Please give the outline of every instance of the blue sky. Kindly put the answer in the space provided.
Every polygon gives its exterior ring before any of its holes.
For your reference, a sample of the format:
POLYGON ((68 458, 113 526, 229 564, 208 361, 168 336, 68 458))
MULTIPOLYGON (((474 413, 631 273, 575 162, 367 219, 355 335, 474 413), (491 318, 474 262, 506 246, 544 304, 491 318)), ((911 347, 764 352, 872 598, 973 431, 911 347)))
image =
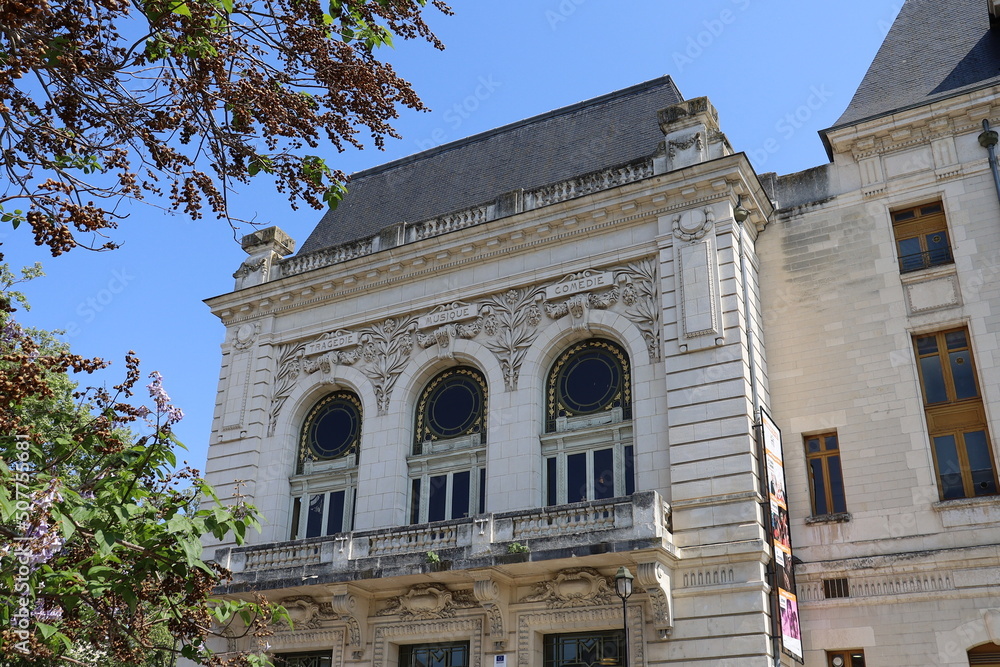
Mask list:
MULTIPOLYGON (((901 0, 842 0, 834 4, 785 0, 710 0, 689 3, 672 0, 486 0, 456 1, 452 18, 429 9, 426 19, 448 48, 442 53, 424 44, 399 42, 384 54, 433 111, 405 114, 395 124, 404 138, 388 142, 384 153, 373 149, 326 155, 328 161, 349 173, 667 74, 672 75, 684 97, 708 96, 719 111, 722 128, 737 151, 746 151, 758 172, 792 173, 828 161, 816 131, 831 126, 845 109, 899 9, 901 0)), ((27 230, 0 229, 1 249, 12 267, 42 260, 47 276, 24 288, 34 304, 30 313, 21 313, 22 323, 49 329, 63 329, 75 352, 114 360, 116 371, 104 379, 109 385, 120 381, 124 354, 132 348, 141 356, 145 373, 158 369, 172 398, 187 414, 175 430, 191 451, 184 458, 204 470, 225 330, 201 300, 232 290, 234 272, 245 256, 227 223, 209 218, 195 222, 148 207, 136 207, 113 237, 125 245, 109 254, 79 250, 55 259, 33 245, 27 230)), ((306 208, 292 211, 284 197, 260 183, 231 197, 238 215, 284 228, 301 245, 323 213, 306 208)))

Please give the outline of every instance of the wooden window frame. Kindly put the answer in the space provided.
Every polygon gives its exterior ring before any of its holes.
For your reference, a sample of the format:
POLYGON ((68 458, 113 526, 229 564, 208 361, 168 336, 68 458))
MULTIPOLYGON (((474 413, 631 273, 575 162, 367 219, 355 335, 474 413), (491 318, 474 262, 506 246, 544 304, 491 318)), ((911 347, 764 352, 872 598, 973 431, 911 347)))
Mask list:
POLYGON ((815 434, 803 434, 803 444, 806 454, 806 462, 809 480, 811 508, 814 516, 825 516, 847 512, 843 473, 843 463, 837 430, 815 434), (837 458, 841 465, 839 484, 839 490, 844 499, 844 509, 835 509, 833 489, 834 486, 828 463, 830 458, 837 458), (823 478, 825 507, 827 511, 819 512, 812 463, 815 459, 821 461, 821 466, 823 478), (809 442, 817 439, 821 448, 819 452, 810 452, 809 442), (828 439, 833 439, 836 443, 836 448, 828 448, 828 439))
POLYGON ((828 667, 865 667, 865 657, 863 649, 847 649, 843 650, 827 651, 827 663, 828 667), (839 657, 843 660, 842 665, 835 665, 835 659, 839 657), (860 665, 855 664, 855 658, 860 657, 861 663, 860 665))
POLYGON ((936 201, 891 212, 894 239, 900 273, 907 273, 937 266, 953 264, 954 260, 946 218, 942 201, 936 201), (918 241, 920 252, 903 255, 900 245, 902 241, 908 241, 914 239, 918 241), (944 234, 944 247, 928 248, 927 237, 936 233, 944 234))
POLYGON ((929 438, 941 500, 959 499, 946 497, 946 486, 942 476, 952 473, 943 470, 939 461, 935 438, 953 436, 962 481, 963 491, 961 498, 969 498, 998 495, 999 485, 997 475, 997 469, 972 347, 971 336, 967 327, 957 327, 946 330, 913 335, 913 343, 929 438), (965 435, 976 430, 984 431, 993 477, 993 493, 977 494, 972 475, 965 435), (968 398, 958 398, 955 379, 948 353, 967 351, 976 395, 968 398), (946 400, 929 403, 922 360, 938 358, 946 400), (948 348, 946 335, 961 331, 965 337, 965 346, 956 348, 948 348), (919 347, 919 341, 933 337, 936 341, 936 351, 921 354, 919 347))

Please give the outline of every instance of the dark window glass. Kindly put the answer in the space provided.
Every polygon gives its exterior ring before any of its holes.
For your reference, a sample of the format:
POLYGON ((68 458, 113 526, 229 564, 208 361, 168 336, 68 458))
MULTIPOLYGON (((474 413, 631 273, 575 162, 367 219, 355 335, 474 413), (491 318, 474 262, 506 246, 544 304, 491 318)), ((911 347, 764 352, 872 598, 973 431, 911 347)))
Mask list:
POLYGON ((310 497, 307 521, 307 530, 306 537, 314 537, 322 535, 325 494, 317 494, 310 497))
POLYGON ((927 256, 929 265, 938 265, 952 262, 952 258, 947 236, 944 232, 935 232, 926 236, 925 239, 927 250, 927 256))
POLYGON ((550 457, 546 459, 547 500, 549 506, 558 504, 557 487, 557 457, 550 457))
POLYGON ((429 481, 428 521, 440 521, 446 519, 447 481, 447 475, 442 475, 438 476, 432 476, 429 481))
POLYGON ((949 360, 951 364, 951 370, 955 385, 956 398, 958 400, 977 397, 979 395, 974 370, 970 360, 969 352, 967 351, 957 351, 949 353, 949 360))
POLYGON ((942 491, 942 498, 946 500, 965 497, 955 438, 952 434, 934 438, 935 450, 942 491))
POLYGON ((984 430, 963 433, 975 495, 997 495, 997 489, 987 437, 984 430))
POLYGON ((470 500, 470 493, 471 473, 468 471, 454 473, 452 477, 452 499, 451 518, 462 518, 469 516, 470 500))
POLYGON ((827 461, 829 470, 830 484, 833 506, 833 512, 840 513, 846 511, 846 506, 840 456, 828 456, 827 461))
POLYGON ((824 474, 823 459, 817 458, 809 460, 812 483, 812 488, 814 495, 814 514, 820 516, 831 513, 827 500, 828 495, 826 485, 826 479, 824 474))
POLYGON ((418 478, 412 480, 411 491, 410 523, 415 524, 419 522, 420 518, 420 502, 421 480, 418 478))
POLYGON ((330 667, 332 663, 331 660, 330 652, 310 652, 308 653, 298 653, 276 654, 274 658, 275 667, 330 667))
POLYGON ((929 404, 943 402, 948 400, 942 367, 938 356, 933 356, 920 359, 924 390, 925 402, 929 404))
POLYGON ((576 355, 569 361, 559 379, 559 390, 565 405, 575 414, 586 414, 608 409, 612 406, 619 392, 621 377, 620 369, 613 357, 602 350, 587 350, 576 355))
POLYGON ((308 458, 315 460, 329 460, 339 458, 357 452, 360 440, 361 424, 361 404, 357 396, 350 392, 337 392, 326 397, 313 408, 307 417, 301 437, 300 449, 299 472, 303 461, 308 458))
POLYGON ((486 469, 481 467, 480 472, 479 497, 479 505, 478 512, 481 514, 485 513, 486 485, 486 469))
POLYGON ((290 539, 294 540, 298 539, 298 533, 302 502, 300 498, 295 498, 293 501, 291 524, 291 530, 290 539))
POLYGON ((622 665, 624 652, 622 648, 624 636, 621 630, 549 635, 544 636, 544 646, 543 663, 544 667, 602 667, 622 665))
POLYGON ((824 434, 804 437, 810 485, 813 514, 816 516, 847 511, 839 446, 837 434, 833 432, 824 434))
POLYGON ((400 667, 469 667, 469 646, 467 642, 457 643, 448 643, 413 645, 405 645, 400 647, 400 656, 399 663, 400 667))
POLYGON ((557 418, 594 414, 621 407, 623 418, 631 419, 631 391, 629 363, 627 355, 619 345, 606 340, 592 339, 574 345, 561 354, 553 365, 547 383, 547 408, 546 431, 555 431, 557 418))
POLYGON ((968 331, 962 328, 914 338, 920 365, 920 379, 925 401, 925 411, 938 475, 940 496, 944 500, 998 494, 997 480, 986 423, 986 417, 977 380, 968 331))
POLYGON ((349 530, 354 531, 354 526, 355 514, 357 506, 357 488, 354 488, 352 495, 352 503, 351 508, 352 510, 350 518, 349 530))
POLYGON ((330 493, 330 505, 327 526, 327 535, 344 532, 344 517, 346 492, 342 490, 330 493))
POLYGON ((580 453, 567 456, 567 502, 575 502, 587 500, 587 468, 586 453, 580 453))
POLYGON ((449 369, 437 375, 428 384, 418 402, 417 415, 415 453, 421 453, 423 442, 455 438, 475 433, 480 433, 481 442, 485 442, 485 411, 487 391, 485 378, 478 370, 468 367, 459 367, 449 369))
POLYGON ((593 453, 594 491, 594 499, 602 499, 615 497, 614 478, 614 454, 613 449, 609 449, 598 450, 593 453))
POLYGON ((912 238, 898 242, 899 257, 902 270, 905 272, 924 268, 924 261, 922 253, 920 239, 916 238, 912 238))
POLYGON ((634 450, 633 446, 627 446, 624 448, 625 462, 625 495, 629 496, 635 493, 634 457, 634 450))
POLYGON ((953 262, 943 208, 940 203, 893 213, 893 230, 896 241, 900 271, 904 273, 953 262))

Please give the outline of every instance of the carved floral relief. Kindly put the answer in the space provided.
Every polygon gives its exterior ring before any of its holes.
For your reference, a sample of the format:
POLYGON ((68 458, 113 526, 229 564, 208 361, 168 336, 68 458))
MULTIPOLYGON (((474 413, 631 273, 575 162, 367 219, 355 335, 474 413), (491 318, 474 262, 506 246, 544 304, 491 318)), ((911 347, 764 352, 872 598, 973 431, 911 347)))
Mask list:
POLYGON ((332 383, 338 366, 355 366, 370 380, 380 414, 387 413, 395 383, 410 358, 414 344, 422 349, 435 348, 439 358, 452 358, 456 339, 477 340, 495 356, 502 370, 506 391, 515 391, 525 354, 541 332, 543 312, 551 319, 572 318, 574 329, 589 330, 589 311, 610 309, 621 313, 638 327, 645 341, 652 361, 661 359, 660 309, 655 261, 651 257, 606 271, 586 270, 543 285, 508 290, 471 303, 456 302, 436 307, 424 315, 413 314, 398 318, 389 318, 357 330, 329 332, 311 340, 274 346, 275 373, 268 419, 268 435, 274 435, 278 416, 300 377, 322 372, 332 383))

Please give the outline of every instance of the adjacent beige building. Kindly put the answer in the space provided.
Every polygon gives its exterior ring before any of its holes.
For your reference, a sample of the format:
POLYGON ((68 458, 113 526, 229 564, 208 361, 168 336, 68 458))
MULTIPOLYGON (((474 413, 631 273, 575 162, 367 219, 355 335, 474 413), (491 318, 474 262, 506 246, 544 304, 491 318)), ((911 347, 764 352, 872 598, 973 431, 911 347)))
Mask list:
MULTIPOLYGON (((238 479, 267 522, 249 546, 209 544, 216 559, 235 573, 227 595, 260 591, 289 608, 296 626, 275 628, 270 647, 280 664, 295 666, 557 667, 587 665, 766 666, 801 652, 807 667, 1000 665, 1000 505, 995 434, 1000 432, 1000 181, 991 170, 987 122, 1000 123, 1000 32, 991 27, 993 2, 908 0, 850 106, 835 127, 822 133, 832 163, 793 175, 756 174, 744 154, 729 144, 708 98, 683 99, 668 76, 358 173, 341 208, 326 215, 300 249, 277 227, 249 234, 234 291, 207 301, 227 329, 208 465, 208 481, 222 489, 238 479), (786 486, 770 484, 757 426, 762 410, 781 428, 786 486), (617 595, 615 575, 623 565, 636 577, 626 602, 617 595), (793 556, 771 542, 790 533, 793 556), (774 562, 794 564, 794 586, 774 562)), ((251 649, 234 637, 223 650, 251 649)))

